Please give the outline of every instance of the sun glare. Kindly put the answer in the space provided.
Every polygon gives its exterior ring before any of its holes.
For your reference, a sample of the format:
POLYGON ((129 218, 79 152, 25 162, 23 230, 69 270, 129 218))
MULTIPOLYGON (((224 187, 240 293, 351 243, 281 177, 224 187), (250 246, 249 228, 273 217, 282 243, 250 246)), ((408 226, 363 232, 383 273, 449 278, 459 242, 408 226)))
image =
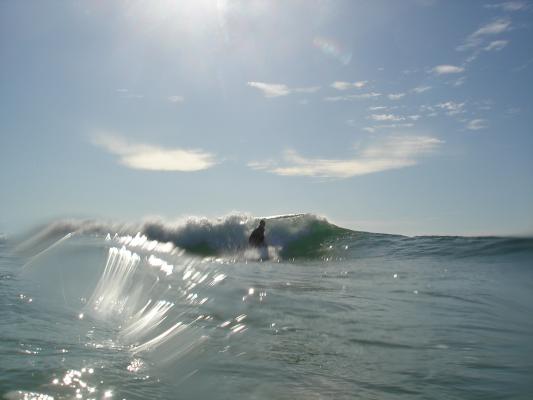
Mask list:
POLYGON ((214 23, 218 23, 221 15, 225 13, 227 9, 227 1, 223 0, 199 0, 191 1, 169 0, 162 0, 154 2, 137 2, 132 5, 129 13, 133 20, 139 23, 139 28, 146 28, 146 26, 156 29, 159 28, 168 28, 193 32, 209 26, 214 23))

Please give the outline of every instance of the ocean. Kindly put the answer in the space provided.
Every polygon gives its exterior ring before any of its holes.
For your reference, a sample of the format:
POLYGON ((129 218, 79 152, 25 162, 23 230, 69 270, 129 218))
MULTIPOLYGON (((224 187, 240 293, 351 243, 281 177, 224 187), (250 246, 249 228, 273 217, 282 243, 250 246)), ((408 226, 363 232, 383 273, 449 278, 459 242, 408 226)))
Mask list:
POLYGON ((247 237, 259 220, 247 214, 233 214, 220 219, 192 218, 172 223, 159 220, 120 224, 101 221, 57 221, 22 237, 0 239, 0 396, 6 399, 518 399, 533 399, 533 238, 485 237, 405 236, 359 232, 339 227, 318 216, 306 214, 266 218, 267 252, 247 249, 247 237))

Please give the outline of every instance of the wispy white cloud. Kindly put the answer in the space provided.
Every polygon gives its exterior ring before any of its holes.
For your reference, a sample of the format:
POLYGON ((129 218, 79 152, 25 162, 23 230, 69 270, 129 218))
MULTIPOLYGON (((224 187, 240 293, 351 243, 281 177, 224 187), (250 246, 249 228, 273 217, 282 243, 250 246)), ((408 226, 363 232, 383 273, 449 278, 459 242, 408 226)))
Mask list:
POLYGON ((406 119, 402 116, 398 116, 393 114, 373 114, 368 117, 368 118, 373 120, 376 121, 401 121, 406 119))
POLYGON ((167 97, 167 100, 173 103, 180 103, 184 102, 185 98, 182 96, 176 95, 171 96, 167 97))
POLYGON ((367 109, 371 111, 375 111, 384 110, 388 108, 389 107, 383 106, 372 106, 367 109))
POLYGON ((464 110, 465 102, 459 103, 452 101, 446 101, 448 102, 443 102, 436 105, 435 107, 439 108, 446 111, 446 112, 450 116, 466 112, 464 110))
POLYGON ((359 81, 353 82, 339 81, 335 81, 330 85, 331 87, 341 91, 347 90, 353 88, 357 88, 359 89, 365 86, 368 82, 369 81, 359 81))
POLYGON ((498 40, 490 42, 484 49, 486 51, 499 51, 506 47, 509 42, 506 40, 498 40))
POLYGON ((419 86, 412 89, 412 92, 418 93, 422 93, 431 89, 433 88, 430 86, 419 86))
POLYGON ((476 130, 483 129, 487 128, 487 121, 483 119, 475 119, 468 122, 466 127, 470 130, 476 130))
POLYGON ((346 90, 354 86, 349 82, 341 81, 334 81, 330 86, 335 89, 343 91, 344 90, 346 90))
POLYGON ((394 135, 361 149, 355 157, 350 159, 334 159, 306 158, 291 149, 285 152, 282 163, 270 160, 266 162, 252 162, 248 164, 252 169, 265 170, 271 173, 283 176, 301 176, 331 178, 345 178, 416 165, 420 158, 435 151, 444 141, 428 136, 402 136, 394 135))
POLYGON ((290 88, 284 84, 275 83, 255 82, 247 82, 248 86, 255 88, 261 91, 265 97, 270 98, 279 97, 288 95, 292 93, 313 93, 319 90, 320 88, 319 86, 307 87, 294 88, 290 88))
POLYGON ((369 126, 362 129, 368 132, 373 133, 378 130, 385 129, 391 129, 410 128, 414 126, 414 124, 412 123, 395 123, 391 124, 384 124, 369 126))
POLYGON ((511 22, 509 19, 501 18, 487 24, 481 27, 472 34, 473 37, 477 37, 486 35, 490 35, 499 34, 506 31, 511 26, 511 22))
POLYGON ((463 73, 464 69, 465 68, 461 67, 452 65, 438 65, 432 69, 432 72, 438 75, 463 73))
POLYGON ((104 134, 97 134, 92 137, 92 143, 119 157, 119 162, 126 167, 134 169, 158 171, 182 171, 186 172, 202 170, 209 168, 217 163, 213 155, 204 151, 176 148, 166 148, 147 144, 130 142, 119 136, 104 134))
POLYGON ((481 27, 467 37, 463 44, 457 47, 457 50, 462 51, 479 48, 483 44, 485 37, 490 36, 496 35, 504 32, 510 29, 511 25, 511 20, 507 18, 499 18, 481 27))
POLYGON ((370 93, 356 94, 347 95, 341 96, 335 96, 325 97, 324 100, 329 102, 344 101, 358 100, 365 99, 369 99, 378 97, 382 95, 381 93, 371 92, 370 93))
POLYGON ((386 96, 391 100, 398 100, 402 98, 407 94, 404 93, 397 93, 393 94, 390 94, 386 96))
POLYGON ((260 82, 255 82, 247 82, 247 85, 255 88, 259 90, 263 93, 265 97, 270 97, 268 98, 276 97, 285 96, 291 93, 291 92, 287 85, 283 84, 268 83, 260 82))
POLYGON ((454 101, 446 101, 448 102, 443 102, 433 105, 421 105, 418 110, 426 115, 424 116, 435 116, 439 115, 439 111, 444 111, 447 115, 451 116, 463 113, 465 112, 465 108, 466 102, 459 103, 454 101))
POLYGON ((527 2, 521 1, 506 1, 506 2, 495 4, 486 4, 485 6, 486 8, 499 9, 510 12, 523 10, 527 8, 528 6, 527 2))

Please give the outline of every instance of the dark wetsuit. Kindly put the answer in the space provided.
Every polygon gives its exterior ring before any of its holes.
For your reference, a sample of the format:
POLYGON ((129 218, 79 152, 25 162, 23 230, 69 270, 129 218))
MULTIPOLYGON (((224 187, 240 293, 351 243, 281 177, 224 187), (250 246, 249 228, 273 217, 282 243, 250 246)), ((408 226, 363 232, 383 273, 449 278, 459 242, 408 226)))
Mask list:
POLYGON ((261 247, 266 245, 265 240, 264 233, 265 229, 264 226, 258 226, 252 233, 249 238, 249 244, 254 247, 261 247))

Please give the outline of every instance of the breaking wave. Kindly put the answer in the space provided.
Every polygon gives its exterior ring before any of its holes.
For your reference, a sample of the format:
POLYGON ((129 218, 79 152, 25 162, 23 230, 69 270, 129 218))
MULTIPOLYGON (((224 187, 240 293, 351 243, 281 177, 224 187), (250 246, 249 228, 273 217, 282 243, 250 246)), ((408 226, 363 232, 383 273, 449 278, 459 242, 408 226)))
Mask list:
MULTIPOLYGON (((361 256, 380 256, 403 257, 438 256, 453 257, 491 256, 526 253, 530 255, 533 251, 533 238, 501 237, 423 236, 413 237, 355 231, 338 226, 330 222, 326 218, 311 214, 292 214, 279 216, 263 217, 267 223, 266 235, 268 247, 268 254, 243 258, 258 258, 285 259, 302 258, 313 259, 330 257, 341 258, 353 258, 361 256)), ((193 255, 238 258, 250 252, 247 245, 247 238, 261 218, 242 213, 234 213, 223 217, 212 219, 205 217, 190 217, 171 222, 160 219, 147 220, 137 223, 122 223, 91 220, 62 220, 54 222, 35 232, 18 246, 19 251, 27 251, 34 255, 46 250, 73 235, 83 235, 112 238, 123 244, 132 242, 143 243, 147 246, 172 246, 193 255)))
MULTIPOLYGON (((130 238, 134 238, 171 244, 190 253, 203 256, 232 255, 246 250, 248 236, 257 225, 260 219, 246 214, 232 214, 214 220, 203 217, 191 217, 171 223, 159 219, 145 221, 137 224, 131 223, 124 224, 89 220, 80 221, 72 220, 57 221, 39 230, 18 246, 20 250, 31 249, 34 253, 42 251, 68 235, 91 235, 130 238)), ((285 257, 314 256, 320 252, 320 245, 325 241, 353 232, 330 223, 325 218, 310 214, 295 214, 262 218, 267 221, 267 245, 285 257)))

